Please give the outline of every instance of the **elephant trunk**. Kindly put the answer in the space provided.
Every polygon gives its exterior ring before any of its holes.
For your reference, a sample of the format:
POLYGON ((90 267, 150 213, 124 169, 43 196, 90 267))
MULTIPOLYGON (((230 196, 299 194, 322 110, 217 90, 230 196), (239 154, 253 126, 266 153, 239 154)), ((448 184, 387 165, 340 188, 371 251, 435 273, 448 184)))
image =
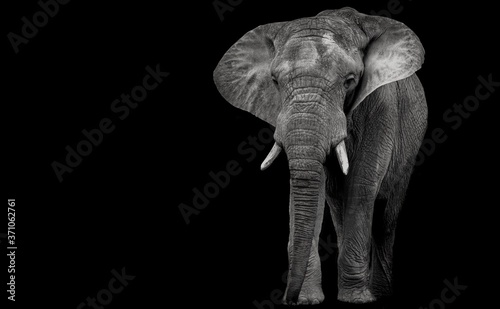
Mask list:
POLYGON ((306 275, 312 244, 315 234, 315 229, 319 207, 324 207, 324 192, 325 182, 324 163, 331 148, 335 148, 342 170, 347 173, 348 162, 343 140, 346 135, 345 117, 342 112, 336 113, 328 113, 322 108, 328 104, 321 96, 308 94, 305 102, 303 96, 296 96, 290 106, 288 114, 281 117, 277 129, 284 149, 288 157, 290 173, 290 227, 288 284, 284 302, 289 303, 296 303, 306 275), (310 101, 311 97, 316 100, 310 101))
POLYGON ((290 266, 288 277, 288 284, 285 302, 289 302, 296 303, 304 281, 306 273, 313 240, 317 214, 321 201, 325 202, 320 196, 320 188, 325 185, 324 178, 323 164, 319 160, 313 159, 290 159, 290 201, 291 205, 290 214, 289 262, 290 266))

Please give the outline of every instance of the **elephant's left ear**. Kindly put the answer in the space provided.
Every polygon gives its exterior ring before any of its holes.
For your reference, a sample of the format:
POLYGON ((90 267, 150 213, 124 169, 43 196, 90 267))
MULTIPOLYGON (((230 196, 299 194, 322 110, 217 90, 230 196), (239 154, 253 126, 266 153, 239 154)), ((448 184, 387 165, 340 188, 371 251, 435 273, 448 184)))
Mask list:
POLYGON ((213 74, 215 84, 222 96, 230 103, 236 107, 249 112, 274 126, 279 112, 279 93, 273 82, 271 74, 271 63, 274 58, 275 52, 275 42, 278 32, 287 22, 279 22, 262 25, 248 32, 241 38, 227 51, 218 64, 213 74))
POLYGON ((350 111, 354 109, 371 93, 379 87, 389 83, 407 78, 419 70, 424 61, 424 49, 419 39, 414 32, 402 23, 385 17, 373 16, 362 14, 351 8, 345 8, 340 10, 323 12, 319 14, 330 15, 339 15, 355 23, 368 37, 368 44, 365 48, 364 65, 364 72, 357 90, 355 98, 350 111))

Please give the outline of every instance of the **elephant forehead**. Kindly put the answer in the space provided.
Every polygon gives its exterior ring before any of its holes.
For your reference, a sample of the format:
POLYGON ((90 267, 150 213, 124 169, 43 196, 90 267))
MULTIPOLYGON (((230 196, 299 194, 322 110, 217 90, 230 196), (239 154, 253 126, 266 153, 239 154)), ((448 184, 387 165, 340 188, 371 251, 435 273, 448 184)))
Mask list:
POLYGON ((356 66, 360 59, 357 49, 346 49, 342 47, 335 41, 333 36, 329 34, 323 34, 321 37, 312 39, 297 38, 292 40, 285 48, 284 56, 277 67, 278 70, 285 73, 293 69, 312 69, 331 70, 338 66, 356 66))
POLYGON ((297 61, 295 64, 296 67, 309 67, 315 65, 319 59, 319 55, 316 46, 313 42, 307 41, 305 41, 302 45, 298 52, 297 61))
POLYGON ((339 57, 341 57, 350 58, 351 56, 348 52, 348 51, 338 45, 338 44, 335 40, 332 34, 323 34, 320 43, 318 43, 319 47, 323 49, 324 50, 323 54, 330 56, 335 55, 339 57))

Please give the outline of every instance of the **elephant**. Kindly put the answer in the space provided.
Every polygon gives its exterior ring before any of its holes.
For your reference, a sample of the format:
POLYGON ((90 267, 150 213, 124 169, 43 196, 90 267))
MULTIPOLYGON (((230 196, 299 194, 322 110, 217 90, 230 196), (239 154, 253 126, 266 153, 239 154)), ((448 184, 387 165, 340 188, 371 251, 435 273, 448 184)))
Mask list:
POLYGON ((286 154, 290 176, 288 260, 289 266, 283 304, 319 304, 325 299, 321 284, 321 269, 318 245, 325 204, 329 205, 338 243, 337 267, 338 301, 352 303, 367 303, 390 297, 393 293, 393 253, 396 225, 419 149, 427 127, 427 104, 422 84, 415 72, 421 68, 424 60, 424 48, 415 33, 404 24, 389 18, 363 14, 352 8, 322 11, 316 16, 261 25, 243 35, 223 56, 213 72, 215 86, 226 101, 270 124, 274 129, 274 145, 260 167, 267 169, 282 151, 286 154))

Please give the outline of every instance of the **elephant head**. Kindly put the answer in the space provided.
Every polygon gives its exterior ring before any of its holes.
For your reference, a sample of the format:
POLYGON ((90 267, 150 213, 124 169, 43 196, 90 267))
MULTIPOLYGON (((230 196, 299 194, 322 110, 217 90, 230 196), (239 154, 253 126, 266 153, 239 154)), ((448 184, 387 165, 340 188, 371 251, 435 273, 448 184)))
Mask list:
POLYGON ((314 17, 300 19, 288 22, 279 22, 262 25, 248 32, 230 48, 222 58, 214 71, 214 81, 220 93, 229 103, 258 117, 275 127, 273 148, 262 164, 261 169, 267 168, 283 149, 289 162, 291 200, 289 258, 290 267, 285 302, 296 302, 302 285, 304 281, 319 203, 323 202, 318 197, 325 186, 324 162, 327 156, 334 150, 344 175, 350 171, 345 141, 347 134, 347 121, 359 104, 378 87, 408 77, 418 70, 423 62, 424 50, 417 36, 402 23, 382 17, 364 15, 351 8, 324 11, 314 17))

